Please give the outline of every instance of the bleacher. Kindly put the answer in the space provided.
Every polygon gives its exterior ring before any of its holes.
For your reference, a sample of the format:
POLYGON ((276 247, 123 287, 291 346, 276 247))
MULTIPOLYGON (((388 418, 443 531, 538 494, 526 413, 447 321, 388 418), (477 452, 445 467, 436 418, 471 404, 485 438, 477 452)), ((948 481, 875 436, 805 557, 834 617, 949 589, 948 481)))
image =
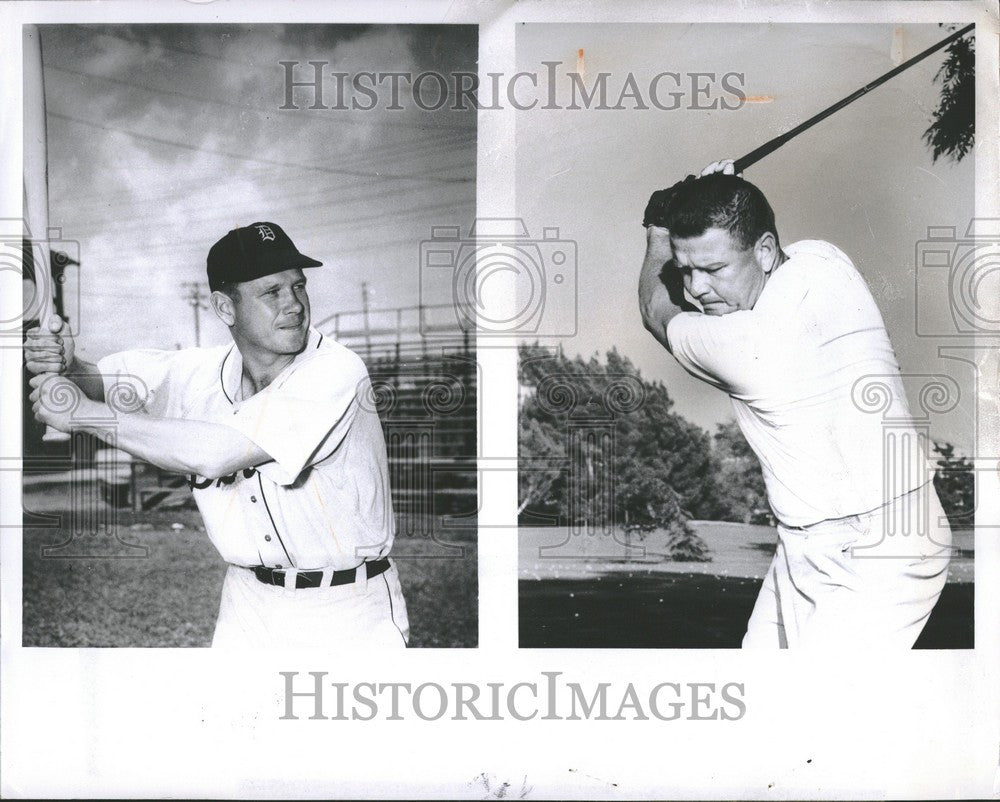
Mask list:
POLYGON ((394 504, 401 535, 429 536, 439 515, 465 519, 474 527, 477 508, 477 368, 473 333, 462 329, 451 306, 440 305, 338 313, 313 325, 357 353, 365 360, 372 381, 373 399, 385 431, 394 504))

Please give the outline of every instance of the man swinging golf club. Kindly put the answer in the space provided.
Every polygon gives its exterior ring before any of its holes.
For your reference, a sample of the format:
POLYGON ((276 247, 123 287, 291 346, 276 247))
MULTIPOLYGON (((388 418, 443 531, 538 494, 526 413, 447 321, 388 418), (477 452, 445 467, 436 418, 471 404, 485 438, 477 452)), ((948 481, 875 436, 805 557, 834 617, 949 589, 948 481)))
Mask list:
POLYGON ((652 196, 645 213, 647 248, 638 286, 643 324, 691 375, 731 395, 738 425, 760 461, 772 510, 778 522, 778 546, 743 637, 743 648, 909 648, 915 642, 945 585, 952 538, 915 430, 885 436, 881 418, 855 404, 857 387, 874 377, 891 398, 884 417, 906 421, 910 416, 899 368, 879 310, 863 279, 843 251, 824 241, 801 241, 782 248, 771 207, 759 189, 733 173, 733 162, 725 161, 652 196))

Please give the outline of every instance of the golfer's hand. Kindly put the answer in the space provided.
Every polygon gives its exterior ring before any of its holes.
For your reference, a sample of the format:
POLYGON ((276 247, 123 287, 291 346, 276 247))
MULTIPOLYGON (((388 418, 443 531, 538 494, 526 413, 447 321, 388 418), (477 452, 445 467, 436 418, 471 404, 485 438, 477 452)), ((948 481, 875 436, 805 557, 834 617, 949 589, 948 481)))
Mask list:
POLYGON ((647 228, 654 227, 666 230, 666 214, 671 200, 678 189, 683 185, 697 178, 693 175, 688 175, 687 177, 668 188, 655 191, 650 197, 645 210, 643 220, 643 226, 647 228))
POLYGON ((703 169, 700 175, 705 176, 715 173, 722 173, 728 175, 734 175, 734 159, 726 159, 714 162, 703 169))
MULTIPOLYGON (((656 191, 651 195, 646 207, 643 220, 643 226, 647 228, 656 227, 666 230, 666 214, 671 200, 678 189, 683 185, 697 178, 693 175, 688 175, 687 177, 668 188, 656 191)), ((716 173, 734 175, 734 159, 726 159, 714 162, 703 169, 700 174, 701 177, 716 173)))
POLYGON ((75 351, 75 344, 64 321, 57 316, 52 316, 48 323, 48 332, 37 326, 27 331, 24 346, 24 354, 27 370, 33 374, 38 375, 49 373, 63 374, 73 362, 75 351))

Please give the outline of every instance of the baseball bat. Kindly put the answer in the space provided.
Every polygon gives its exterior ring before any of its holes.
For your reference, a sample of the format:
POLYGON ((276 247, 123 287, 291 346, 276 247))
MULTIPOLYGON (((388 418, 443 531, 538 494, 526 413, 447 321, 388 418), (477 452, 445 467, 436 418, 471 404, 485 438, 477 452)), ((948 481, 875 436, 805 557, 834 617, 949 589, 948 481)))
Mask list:
POLYGON ((976 25, 970 24, 960 30, 955 32, 939 42, 899 65, 873 81, 790 130, 772 139, 734 162, 734 173, 738 174, 757 162, 798 135, 866 94, 923 59, 973 30, 976 25))
MULTIPOLYGON (((24 152, 23 159, 25 219, 34 265, 35 295, 41 302, 38 307, 39 325, 42 331, 59 332, 63 323, 55 316, 50 249, 48 239, 49 223, 46 113, 40 32, 37 25, 25 26, 24 47, 24 135, 24 152), (56 320, 61 325, 54 331, 56 320)), ((43 440, 47 442, 66 441, 70 436, 47 425, 43 440)))

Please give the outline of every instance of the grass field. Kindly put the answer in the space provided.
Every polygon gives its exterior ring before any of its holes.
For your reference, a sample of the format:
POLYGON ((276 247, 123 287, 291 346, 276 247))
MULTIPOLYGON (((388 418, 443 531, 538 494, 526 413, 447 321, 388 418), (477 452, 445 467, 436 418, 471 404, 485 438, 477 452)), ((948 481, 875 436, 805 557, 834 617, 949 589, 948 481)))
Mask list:
MULTIPOLYGON (((759 580, 698 574, 640 574, 623 572, 607 574, 592 579, 522 580, 519 585, 519 645, 524 648, 739 648, 748 619, 761 584, 759 580)), ((948 583, 915 648, 973 649, 973 585, 968 583, 948 583)))
MULTIPOLYGON (((695 521, 694 526, 712 550, 712 562, 692 563, 669 561, 655 535, 640 543, 622 544, 609 537, 570 535, 566 529, 523 528, 520 532, 519 643, 524 648, 738 648, 773 551, 776 534, 770 527, 695 521)), ((972 649, 974 624, 973 539, 971 531, 954 534, 958 553, 952 560, 948 584, 915 647, 972 649)))
MULTIPOLYGON (((23 645, 28 646, 100 647, 197 647, 210 645, 226 566, 201 528, 201 518, 195 510, 181 510, 144 513, 118 512, 117 532, 125 540, 148 548, 145 558, 101 557, 89 558, 43 556, 43 549, 69 539, 64 529, 25 529, 23 567, 23 645)), ((475 532, 447 536, 458 545, 450 549, 427 539, 397 538, 393 551, 407 604, 411 628, 410 647, 475 647, 478 635, 478 576, 475 532)), ((104 549, 119 554, 128 550, 119 543, 104 549)))

